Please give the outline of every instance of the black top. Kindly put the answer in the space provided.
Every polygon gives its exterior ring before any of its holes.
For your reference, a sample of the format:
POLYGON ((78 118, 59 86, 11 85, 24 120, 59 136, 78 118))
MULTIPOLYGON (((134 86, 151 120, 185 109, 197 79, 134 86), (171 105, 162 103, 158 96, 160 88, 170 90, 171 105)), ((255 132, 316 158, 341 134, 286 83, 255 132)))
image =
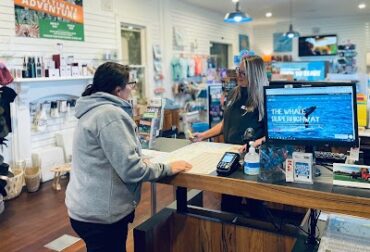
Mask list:
POLYGON ((258 139, 264 136, 264 123, 262 119, 259 123, 259 111, 257 107, 254 111, 244 113, 247 111, 241 106, 245 105, 248 98, 248 92, 247 87, 240 87, 241 95, 239 99, 232 104, 229 103, 231 94, 235 91, 235 89, 231 92, 228 98, 224 113, 223 132, 225 143, 236 144, 244 144, 250 141, 258 139), (244 137, 246 130, 251 134, 248 136, 244 137))
POLYGON ((11 88, 5 86, 0 88, 0 108, 1 106, 4 110, 4 113, 1 115, 5 117, 7 127, 10 133, 12 131, 11 124, 10 104, 11 103, 14 101, 17 95, 15 91, 11 88))

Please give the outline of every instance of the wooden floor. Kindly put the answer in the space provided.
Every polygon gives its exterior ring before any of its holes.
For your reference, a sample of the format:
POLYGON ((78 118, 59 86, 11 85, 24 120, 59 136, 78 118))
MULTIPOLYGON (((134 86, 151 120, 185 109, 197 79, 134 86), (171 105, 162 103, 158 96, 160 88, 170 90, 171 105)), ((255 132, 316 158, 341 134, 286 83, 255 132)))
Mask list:
MULTIPOLYGON (((28 193, 24 190, 19 197, 5 202, 5 211, 0 216, 0 251, 5 251, 9 252, 22 251, 28 252, 37 251, 51 251, 43 246, 64 234, 77 236, 70 226, 69 220, 64 202, 65 197, 66 179, 62 183, 62 191, 57 192, 52 189, 50 182, 44 183, 39 191, 34 193, 28 193)), ((148 183, 144 183, 141 202, 136 210, 134 223, 130 226, 130 230, 127 243, 127 251, 134 251, 132 229, 150 217, 150 188, 148 183)), ((171 203, 174 199, 172 186, 157 184, 157 211, 171 203)), ((219 194, 207 193, 204 196, 204 202, 205 206, 219 210, 219 194)), ((79 242, 66 250, 67 252, 87 251, 83 242, 79 242)))

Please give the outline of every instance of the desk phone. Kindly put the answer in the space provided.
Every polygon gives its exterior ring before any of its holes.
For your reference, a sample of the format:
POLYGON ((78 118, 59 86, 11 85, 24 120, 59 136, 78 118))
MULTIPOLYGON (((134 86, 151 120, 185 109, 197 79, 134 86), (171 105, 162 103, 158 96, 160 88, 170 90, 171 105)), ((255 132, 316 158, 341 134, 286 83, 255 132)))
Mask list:
POLYGON ((230 152, 225 152, 223 156, 219 162, 218 161, 216 172, 217 170, 217 174, 223 176, 227 176, 231 174, 233 172, 240 167, 240 162, 239 164, 240 156, 238 153, 230 152))

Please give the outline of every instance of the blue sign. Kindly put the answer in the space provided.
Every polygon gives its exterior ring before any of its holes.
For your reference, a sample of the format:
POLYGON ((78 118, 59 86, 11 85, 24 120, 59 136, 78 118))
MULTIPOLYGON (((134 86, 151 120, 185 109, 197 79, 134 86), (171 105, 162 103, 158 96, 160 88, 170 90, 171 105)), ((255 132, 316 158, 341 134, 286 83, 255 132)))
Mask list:
POLYGON ((326 68, 327 62, 323 61, 311 61, 309 62, 276 62, 272 63, 272 73, 275 73, 283 75, 293 75, 294 80, 301 81, 321 81, 325 80, 326 74, 326 68))

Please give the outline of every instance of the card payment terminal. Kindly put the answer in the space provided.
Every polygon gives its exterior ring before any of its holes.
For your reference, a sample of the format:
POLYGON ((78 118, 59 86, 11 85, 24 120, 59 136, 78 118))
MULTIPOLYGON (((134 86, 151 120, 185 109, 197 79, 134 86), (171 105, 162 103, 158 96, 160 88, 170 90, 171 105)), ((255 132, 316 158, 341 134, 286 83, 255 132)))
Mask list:
POLYGON ((240 167, 239 161, 240 159, 240 155, 237 153, 230 152, 226 152, 221 159, 217 165, 217 169, 216 170, 218 175, 224 176, 228 176, 229 175, 233 172, 240 167))

